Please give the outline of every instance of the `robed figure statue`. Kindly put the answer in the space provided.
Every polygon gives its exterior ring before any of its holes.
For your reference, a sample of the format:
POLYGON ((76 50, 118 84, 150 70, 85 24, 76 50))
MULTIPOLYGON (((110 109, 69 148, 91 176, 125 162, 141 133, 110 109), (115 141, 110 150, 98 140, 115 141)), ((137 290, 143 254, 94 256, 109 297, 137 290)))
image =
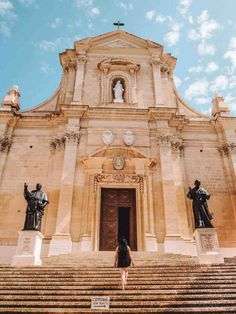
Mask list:
POLYGON ((213 226, 211 222, 213 218, 211 213, 209 212, 208 207, 207 201, 210 197, 210 195, 204 188, 200 187, 201 182, 197 180, 195 180, 194 185, 195 185, 193 188, 189 187, 189 191, 187 195, 188 199, 192 199, 192 206, 194 215, 195 227, 196 228, 212 228, 213 226))
POLYGON ((30 192, 28 190, 28 186, 25 182, 24 187, 24 196, 26 200, 28 205, 27 205, 25 221, 23 230, 35 230, 40 231, 41 229, 41 222, 44 211, 45 206, 49 203, 47 197, 47 196, 42 190, 41 192, 42 185, 39 183, 36 184, 36 189, 30 192))

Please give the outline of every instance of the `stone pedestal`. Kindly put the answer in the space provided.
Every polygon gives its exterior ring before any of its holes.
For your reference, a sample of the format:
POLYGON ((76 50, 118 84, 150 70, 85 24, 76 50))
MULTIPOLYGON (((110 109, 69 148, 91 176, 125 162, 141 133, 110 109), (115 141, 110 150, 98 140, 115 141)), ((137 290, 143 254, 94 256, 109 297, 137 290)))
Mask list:
POLYGON ((72 252, 72 243, 70 234, 54 234, 50 243, 49 251, 48 256, 50 256, 62 254, 67 254, 72 252))
POLYGON ((157 247, 156 235, 151 234, 147 233, 149 234, 146 233, 145 238, 146 247, 145 248, 146 251, 156 251, 158 250, 157 247))
POLYGON ((194 233, 197 249, 197 253, 198 259, 200 264, 217 264, 224 263, 224 259, 222 255, 219 252, 219 247, 217 231, 215 228, 197 228, 194 233))
POLYGON ((18 242, 17 247, 16 254, 13 256, 11 264, 13 266, 28 266, 41 265, 42 263, 41 259, 40 258, 42 242, 43 236, 41 232, 37 231, 30 231, 26 230, 28 231, 20 231, 19 234, 18 242))

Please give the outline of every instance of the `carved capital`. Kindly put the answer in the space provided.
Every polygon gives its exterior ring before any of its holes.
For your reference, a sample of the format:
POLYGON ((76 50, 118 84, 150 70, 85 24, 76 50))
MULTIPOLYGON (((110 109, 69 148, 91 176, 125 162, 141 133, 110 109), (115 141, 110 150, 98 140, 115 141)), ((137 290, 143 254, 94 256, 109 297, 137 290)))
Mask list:
POLYGON ((160 62, 160 66, 161 74, 163 77, 166 77, 170 75, 171 74, 171 70, 169 65, 168 63, 164 61, 165 62, 161 61, 163 62, 160 62))
POLYGON ((77 62, 77 66, 79 64, 84 64, 87 60, 87 59, 86 55, 78 55, 76 59, 77 62))
POLYGON ((167 135, 159 134, 157 136, 157 140, 159 144, 164 144, 166 145, 171 143, 171 136, 167 135))
POLYGON ((231 152, 235 152, 236 150, 236 144, 234 143, 225 143, 221 145, 218 149, 220 153, 224 156, 228 156, 230 153, 231 152))
POLYGON ((159 57, 152 57, 151 62, 152 65, 159 66, 161 63, 161 61, 159 57))
POLYGON ((12 139, 7 135, 0 135, 0 152, 9 152, 10 148, 12 144, 12 139))
POLYGON ((57 150, 64 149, 65 145, 66 137, 63 135, 59 135, 55 136, 51 139, 50 144, 50 148, 51 152, 55 152, 57 150))
POLYGON ((172 153, 177 153, 181 155, 179 156, 183 156, 184 148, 183 144, 182 139, 175 139, 177 140, 172 140, 171 143, 171 147, 172 153))
POLYGON ((68 131, 65 131, 64 135, 66 139, 66 141, 72 143, 77 143, 78 145, 79 141, 79 132, 72 131, 66 130, 68 131))

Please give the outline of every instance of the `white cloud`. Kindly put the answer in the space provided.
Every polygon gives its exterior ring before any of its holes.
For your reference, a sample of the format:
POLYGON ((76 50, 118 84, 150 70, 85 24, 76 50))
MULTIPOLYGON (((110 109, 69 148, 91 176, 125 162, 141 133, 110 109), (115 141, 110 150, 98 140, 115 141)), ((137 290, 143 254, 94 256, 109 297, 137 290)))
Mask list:
POLYGON ((34 4, 34 0, 19 0, 19 2, 27 7, 32 6, 30 5, 34 4))
POLYGON ((186 15, 186 13, 187 13, 190 6, 192 2, 192 0, 180 0, 180 2, 178 6, 177 7, 177 11, 182 15, 186 15))
POLYGON ((55 69, 51 67, 48 63, 44 62, 41 62, 40 65, 40 71, 45 74, 54 74, 56 73, 55 69))
POLYGON ((84 7, 88 7, 93 6, 94 0, 76 0, 76 6, 79 8, 84 7))
POLYGON ((199 33, 194 29, 191 29, 188 33, 188 37, 192 40, 194 41, 199 39, 200 37, 199 33))
POLYGON ((204 10, 197 19, 198 27, 195 29, 191 29, 188 34, 188 36, 191 40, 195 41, 196 40, 203 40, 210 39, 214 34, 214 32, 222 28, 222 27, 216 20, 212 19, 210 19, 209 14, 207 10, 204 10))
POLYGON ((155 13, 155 11, 153 10, 151 10, 145 13, 147 14, 145 15, 147 19, 151 20, 154 19, 155 13))
POLYGON ((216 77, 212 83, 210 89, 212 90, 210 91, 217 92, 219 90, 224 90, 228 87, 229 81, 227 77, 223 75, 220 75, 216 77))
POLYGON ((7 23, 3 21, 1 22, 0 23, 0 34, 1 34, 5 37, 7 38, 10 37, 11 33, 10 29, 7 24, 7 23))
POLYGON ((0 0, 0 16, 5 16, 9 15, 13 8, 13 7, 12 3, 8 0, 0 0))
POLYGON ((203 67, 201 66, 192 66, 194 67, 190 67, 188 71, 190 73, 199 73, 203 71, 203 67))
POLYGON ((158 15, 155 17, 155 21, 159 23, 162 23, 166 21, 166 17, 165 17, 162 15, 158 15))
POLYGON ((232 37, 230 41, 229 48, 224 55, 224 59, 230 59, 228 60, 232 63, 233 67, 236 67, 236 37, 232 37))
POLYGON ((174 45, 179 41, 180 35, 181 24, 177 23, 174 23, 172 26, 172 31, 167 33, 164 36, 164 40, 169 44, 167 45, 172 46, 174 45))
POLYGON ((133 4, 131 3, 118 2, 118 6, 125 10, 125 11, 132 10, 133 10, 133 4))
POLYGON ((205 67, 205 72, 209 72, 207 73, 211 72, 214 72, 218 70, 219 68, 219 66, 214 62, 210 62, 209 64, 208 62, 206 69, 205 67))
POLYGON ((51 22, 51 27, 55 29, 61 24, 62 19, 58 17, 57 18, 56 17, 52 23, 51 22))
POLYGON ((200 44, 199 42, 198 49, 198 53, 201 55, 214 55, 215 51, 215 49, 214 45, 207 44, 203 42, 201 42, 200 44))
POLYGON ((93 16, 101 14, 100 13, 100 12, 99 8, 95 7, 93 7, 90 11, 90 15, 93 16))
POLYGON ((176 88, 177 88, 182 84, 182 80, 177 76, 174 76, 174 80, 176 88))
POLYGON ((200 96, 206 96, 208 92, 208 89, 209 83, 206 78, 204 78, 197 81, 196 81, 190 85, 189 86, 185 92, 185 96, 186 98, 191 100, 192 98, 200 96))
POLYGON ((208 97, 198 97, 194 99, 194 102, 199 105, 202 105, 211 103, 211 99, 208 97))
POLYGON ((39 42, 35 44, 35 46, 44 52, 53 52, 59 49, 63 49, 71 47, 74 41, 79 39, 75 38, 65 37, 59 37, 54 40, 55 41, 42 40, 39 42))

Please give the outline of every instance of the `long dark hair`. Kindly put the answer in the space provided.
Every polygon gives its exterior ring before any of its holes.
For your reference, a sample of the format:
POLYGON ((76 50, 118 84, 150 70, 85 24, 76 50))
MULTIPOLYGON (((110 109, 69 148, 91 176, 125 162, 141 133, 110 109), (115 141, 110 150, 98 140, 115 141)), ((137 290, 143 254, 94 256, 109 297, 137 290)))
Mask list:
POLYGON ((127 242, 125 238, 121 238, 120 240, 119 238, 119 246, 118 251, 119 255, 126 255, 128 251, 128 246, 127 242))

